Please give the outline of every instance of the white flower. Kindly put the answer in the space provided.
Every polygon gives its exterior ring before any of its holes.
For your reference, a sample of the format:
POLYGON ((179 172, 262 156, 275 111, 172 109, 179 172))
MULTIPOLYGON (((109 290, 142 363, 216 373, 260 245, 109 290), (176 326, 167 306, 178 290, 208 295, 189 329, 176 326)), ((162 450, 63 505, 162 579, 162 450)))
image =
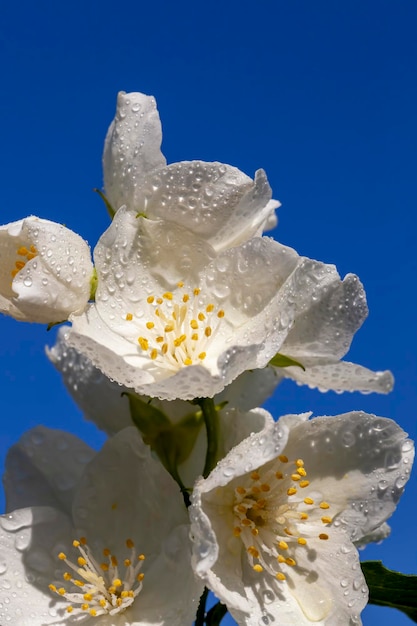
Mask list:
POLYGON ((87 446, 68 433, 38 427, 24 435, 20 442, 10 450, 7 462, 5 480, 9 512, 0 518, 2 530, 2 587, 0 591, 0 623, 5 624, 12 618, 14 626, 84 623, 93 615, 98 626, 192 625, 202 587, 194 577, 190 563, 191 554, 188 536, 189 528, 187 514, 178 487, 159 462, 153 459, 135 428, 125 429, 110 439, 96 456, 87 446), (19 508, 10 512, 10 504, 19 508))
POLYGON ((377 531, 393 511, 409 477, 414 453, 413 444, 394 421, 357 412, 307 421, 308 415, 286 416, 241 443, 222 460, 206 479, 197 480, 190 510, 194 543, 193 564, 196 572, 228 608, 240 625, 253 626, 279 624, 283 626, 318 624, 329 626, 342 626, 361 623, 359 615, 367 601, 367 589, 354 543, 380 537, 377 531))
POLYGON ((362 366, 341 360, 349 349, 354 335, 368 315, 365 292, 362 285, 355 275, 348 274, 342 282, 336 278, 313 299, 304 298, 302 293, 297 301, 294 324, 280 350, 283 354, 302 364, 305 370, 297 366, 274 368, 279 379, 286 377, 291 378, 301 384, 306 384, 311 387, 317 387, 321 390, 374 392, 387 393, 391 391, 393 386, 393 375, 388 371, 374 372, 362 366))
MULTIPOLYGON (((68 326, 61 326, 58 330, 55 346, 45 348, 48 358, 62 375, 62 379, 68 391, 87 419, 93 422, 110 436, 132 424, 127 394, 133 390, 120 385, 103 374, 89 359, 67 343, 66 338, 68 331, 68 326)), ((244 372, 219 394, 214 399, 215 404, 226 403, 226 409, 248 407, 245 411, 260 405, 273 391, 277 384, 276 368, 267 368, 244 372)), ((163 411, 173 422, 177 422, 194 408, 188 401, 166 401, 153 398, 152 403, 163 411)), ((250 433, 259 431, 263 426, 257 427, 253 426, 247 433, 243 434, 228 447, 227 451, 250 433)), ((220 410, 220 416, 224 415, 224 410, 220 410)), ((195 411, 201 410, 196 406, 195 411)))
POLYGON ((160 150, 162 135, 160 122, 154 98, 140 93, 129 93, 119 92, 116 115, 107 133, 103 157, 104 181, 106 196, 115 211, 124 205, 136 213, 145 214, 150 220, 163 219, 186 228, 218 250, 239 244, 276 225, 275 210, 280 203, 271 199, 271 191, 264 170, 257 170, 254 181, 234 167, 217 162, 185 161, 168 165, 160 150))
MULTIPOLYGON (((92 421, 110 436, 133 424, 127 394, 132 391, 122 387, 109 379, 91 363, 89 359, 67 344, 65 337, 68 327, 61 327, 58 332, 57 341, 53 347, 46 350, 48 357, 61 374, 64 384, 86 418, 92 421)), ((163 413, 173 425, 177 425, 189 416, 199 414, 199 428, 193 448, 187 458, 178 464, 178 472, 184 485, 191 487, 196 479, 203 471, 207 447, 207 438, 200 407, 181 400, 167 401, 142 396, 142 400, 163 413)), ((231 402, 227 402, 226 407, 218 410, 219 427, 218 458, 222 458, 230 450, 253 432, 258 432, 273 420, 268 412, 261 409, 256 409, 246 412, 237 410, 231 402)), ((189 434, 192 439, 194 431, 189 434)), ((186 429, 183 436, 187 436, 186 429)))
POLYGON ((100 239, 95 250, 95 259, 98 281, 95 303, 91 304, 82 315, 72 316, 73 327, 67 341, 85 355, 110 378, 142 394, 169 400, 177 398, 213 397, 245 370, 264 367, 279 350, 291 327, 298 297, 318 297, 321 290, 336 277, 340 280, 334 267, 299 257, 295 251, 267 238, 254 238, 244 244, 216 254, 209 244, 189 231, 165 222, 149 220, 120 208, 109 228, 100 239))
POLYGON ((52 347, 46 347, 46 353, 49 359, 62 375, 62 379, 68 391, 82 412, 85 418, 93 422, 102 430, 110 436, 129 426, 133 425, 130 414, 128 397, 123 394, 131 390, 109 379, 100 370, 96 368, 90 360, 67 343, 66 336, 69 330, 68 326, 61 326, 58 330, 56 344, 52 347))
POLYGON ((62 225, 32 216, 0 227, 0 311, 19 320, 43 323, 61 322, 74 312, 81 312, 87 304, 90 294, 93 271, 89 246, 82 238, 62 225))

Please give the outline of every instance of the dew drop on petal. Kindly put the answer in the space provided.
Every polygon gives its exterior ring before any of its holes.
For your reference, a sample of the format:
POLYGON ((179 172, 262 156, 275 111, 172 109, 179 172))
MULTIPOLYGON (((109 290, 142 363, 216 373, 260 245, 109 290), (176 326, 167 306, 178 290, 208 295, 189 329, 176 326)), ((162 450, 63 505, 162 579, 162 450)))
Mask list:
POLYGON ((407 452, 413 449, 413 442, 410 440, 406 440, 402 445, 402 450, 403 452, 407 452))
POLYGON ((275 599, 275 594, 270 590, 265 590, 262 594, 263 599, 265 604, 269 604, 273 602, 275 599))

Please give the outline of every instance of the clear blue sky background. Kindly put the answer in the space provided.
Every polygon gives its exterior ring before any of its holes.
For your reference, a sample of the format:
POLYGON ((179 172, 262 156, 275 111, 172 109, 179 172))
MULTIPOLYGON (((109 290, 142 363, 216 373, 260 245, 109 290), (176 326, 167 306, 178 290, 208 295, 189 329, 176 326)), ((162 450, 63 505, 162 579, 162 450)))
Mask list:
MULTIPOLYGON (((416 331, 416 216, 417 4, 412 0, 351 0, 342 3, 332 0, 196 1, 162 2, 76 0, 70 1, 4 1, 0 26, 1 128, 0 174, 1 180, 0 222, 4 223, 32 214, 62 222, 85 237, 92 246, 107 225, 106 213, 91 188, 102 185, 101 154, 105 132, 113 116, 117 91, 142 91, 156 96, 164 127, 163 150, 169 162, 192 159, 217 160, 232 164, 251 175, 260 167, 266 168, 276 198, 283 202, 276 237, 305 255, 336 264, 341 274, 356 272, 366 286, 370 315, 354 342, 349 358, 373 369, 391 368, 397 380, 391 396, 321 393, 283 383, 269 407, 275 415, 312 410, 318 415, 361 409, 396 419, 415 439, 417 398, 416 331)), ((53 331, 4 318, 0 320, 1 396, 0 457, 23 431, 39 423, 71 430, 98 447, 103 439, 91 424, 84 422, 43 353, 45 343, 53 343, 53 331)), ((363 558, 382 558, 388 567, 417 573, 415 525, 416 480, 414 476, 392 521, 392 536, 383 545, 366 549, 363 558)), ((405 625, 412 623, 405 616, 371 606, 363 612, 364 626, 405 625)))

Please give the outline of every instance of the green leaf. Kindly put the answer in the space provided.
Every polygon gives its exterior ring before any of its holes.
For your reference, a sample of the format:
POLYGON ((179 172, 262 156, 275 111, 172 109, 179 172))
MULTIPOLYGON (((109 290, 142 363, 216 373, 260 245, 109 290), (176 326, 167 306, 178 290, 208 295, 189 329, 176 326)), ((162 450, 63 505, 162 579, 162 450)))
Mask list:
POLYGON ((269 365, 276 367, 284 368, 286 367, 293 366, 300 367, 305 372, 305 367, 301 363, 290 357, 279 353, 278 353, 270 360, 269 365))
POLYGON ((395 608, 405 613, 412 621, 417 622, 417 575, 408 575, 385 568, 381 561, 367 561, 361 563, 362 570, 369 588, 369 603, 381 606, 385 606, 395 608))
POLYGON ((151 440, 158 436, 159 433, 165 430, 169 430, 172 425, 168 417, 160 410, 151 404, 151 401, 145 401, 134 394, 130 393, 125 393, 129 401, 130 411, 132 420, 136 426, 146 438, 151 440))
POLYGON ((94 266, 93 270, 93 274, 90 280, 90 295, 89 300, 91 301, 95 301, 95 296, 97 288, 98 282, 98 278, 96 269, 94 266))
POLYGON ((148 402, 143 400, 134 394, 125 393, 129 400, 130 410, 132 420, 143 436, 144 441, 156 453, 167 470, 183 488, 178 473, 178 466, 189 457, 193 449, 199 432, 203 422, 201 411, 195 411, 186 415, 177 423, 172 423, 165 413, 148 402))
POLYGON ((97 188, 94 188, 93 191, 97 193, 100 196, 104 203, 111 220, 113 220, 116 211, 115 211, 106 197, 103 193, 102 191, 97 188))

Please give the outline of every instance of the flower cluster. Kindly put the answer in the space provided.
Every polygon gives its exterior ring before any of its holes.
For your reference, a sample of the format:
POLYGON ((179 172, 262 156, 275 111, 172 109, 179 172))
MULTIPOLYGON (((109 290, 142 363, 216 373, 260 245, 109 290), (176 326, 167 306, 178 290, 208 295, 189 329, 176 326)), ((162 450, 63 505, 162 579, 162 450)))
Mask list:
POLYGON ((138 93, 120 94, 104 146, 104 198, 112 221, 95 246, 93 264, 87 243, 63 226, 32 216, 0 228, 0 310, 16 319, 51 324, 67 321, 46 353, 84 414, 109 436, 98 454, 70 433, 35 427, 8 451, 4 480, 8 510, 0 519, 4 568, 14 577, 19 592, 0 599, 0 623, 11 621, 18 626, 83 623, 111 626, 216 624, 204 610, 205 588, 211 589, 241 626, 322 624, 328 626, 358 625, 369 596, 356 547, 388 535, 387 525, 411 472, 414 446, 396 422, 357 411, 333 417, 286 415, 277 419, 260 407, 285 377, 322 390, 389 393, 394 383, 390 371, 375 372, 342 360, 367 314, 366 294, 358 277, 349 273, 343 280, 334 266, 306 258, 263 233, 276 225, 276 202, 263 169, 252 179, 231 165, 194 161, 167 164, 160 149, 162 133, 154 98, 138 93))

